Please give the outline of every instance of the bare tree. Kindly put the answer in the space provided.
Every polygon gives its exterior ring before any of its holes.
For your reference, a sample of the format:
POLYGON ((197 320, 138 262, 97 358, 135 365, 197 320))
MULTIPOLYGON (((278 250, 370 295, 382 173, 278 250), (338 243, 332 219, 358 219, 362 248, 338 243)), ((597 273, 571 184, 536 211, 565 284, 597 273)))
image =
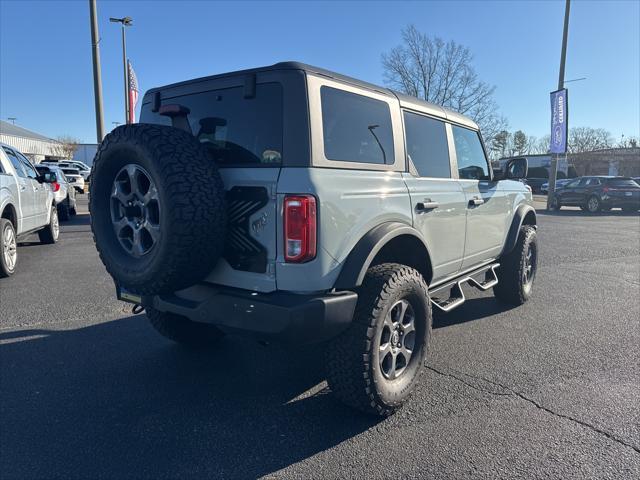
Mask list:
POLYGON ((54 149, 56 155, 65 159, 72 159, 75 152, 80 144, 79 140, 68 135, 57 137, 57 141, 60 143, 54 149))
POLYGON ((618 148, 637 148, 638 146, 638 139, 635 137, 626 137, 625 139, 624 134, 621 139, 615 146, 618 148))
POLYGON ((613 141, 610 132, 602 128, 580 127, 574 127, 569 130, 568 149, 569 153, 576 153, 593 151, 612 147, 613 141))
POLYGON ((444 42, 441 38, 428 36, 418 31, 415 26, 411 25, 402 30, 403 43, 382 56, 385 82, 391 87, 408 94, 451 109, 472 118, 480 125, 486 142, 490 145, 494 136, 506 128, 506 120, 497 113, 498 107, 493 98, 495 87, 479 80, 472 63, 473 56, 468 48, 452 41, 444 42))

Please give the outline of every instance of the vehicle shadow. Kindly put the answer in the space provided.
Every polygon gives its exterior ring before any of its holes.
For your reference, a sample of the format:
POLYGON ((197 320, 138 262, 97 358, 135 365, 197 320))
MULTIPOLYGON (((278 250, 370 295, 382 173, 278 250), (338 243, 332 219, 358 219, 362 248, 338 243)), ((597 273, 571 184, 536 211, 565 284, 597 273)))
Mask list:
POLYGON ((465 323, 485 318, 511 310, 515 307, 499 302, 493 295, 474 298, 467 298, 464 304, 448 313, 444 313, 434 306, 433 311, 433 328, 436 329, 465 323))
POLYGON ((269 474, 334 446, 376 425, 380 420, 359 414, 339 404, 327 391, 318 361, 308 352, 272 347, 266 348, 245 340, 229 337, 209 351, 188 351, 161 338, 151 330, 143 315, 130 317, 74 330, 26 330, 0 333, 0 409, 2 416, 0 435, 0 468, 4 478, 253 478, 269 474))
MULTIPOLYGON (((79 213, 68 220, 60 223, 61 233, 63 239, 65 234, 76 233, 87 233, 91 231, 90 222, 91 224, 90 215, 87 213, 79 213)), ((36 233, 20 239, 18 243, 20 247, 40 246, 42 243, 39 239, 37 233, 36 233)))
POLYGON ((582 217, 636 217, 640 216, 640 212, 627 212, 617 209, 595 213, 591 213, 580 209, 562 209, 558 211, 551 211, 544 209, 537 209, 536 213, 540 215, 562 217, 573 217, 577 216, 582 217))

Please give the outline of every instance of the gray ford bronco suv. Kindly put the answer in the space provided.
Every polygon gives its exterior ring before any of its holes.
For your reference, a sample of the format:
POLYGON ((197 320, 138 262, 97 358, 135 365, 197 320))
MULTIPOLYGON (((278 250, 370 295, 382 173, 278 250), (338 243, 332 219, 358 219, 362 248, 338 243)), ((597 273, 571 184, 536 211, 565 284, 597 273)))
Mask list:
POLYGON ((514 159, 501 171, 491 170, 477 125, 462 115, 390 90, 304 64, 291 62, 197 79, 150 90, 144 96, 139 124, 118 127, 103 140, 95 158, 90 206, 94 236, 101 259, 115 281, 119 298, 142 305, 153 327, 172 340, 195 347, 213 343, 228 333, 239 333, 265 340, 280 340, 296 344, 322 343, 329 387, 346 404, 376 415, 389 415, 409 397, 425 362, 432 326, 432 307, 447 312, 465 302, 464 288, 492 289, 499 299, 518 306, 530 297, 537 267, 536 216, 530 190, 519 179, 527 177, 526 159, 514 159))

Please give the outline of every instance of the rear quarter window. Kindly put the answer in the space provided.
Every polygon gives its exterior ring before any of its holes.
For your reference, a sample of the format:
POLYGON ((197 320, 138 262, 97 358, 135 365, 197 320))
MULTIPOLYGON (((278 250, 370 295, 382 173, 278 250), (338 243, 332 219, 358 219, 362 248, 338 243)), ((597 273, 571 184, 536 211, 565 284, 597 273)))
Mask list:
POLYGON ((609 186, 614 187, 638 187, 638 185, 634 180, 630 179, 610 179, 605 183, 609 186))
POLYGON ((386 102, 357 94, 326 86, 321 86, 321 93, 323 138, 325 157, 329 160, 376 164, 393 164, 395 160, 392 126, 389 106, 386 102))

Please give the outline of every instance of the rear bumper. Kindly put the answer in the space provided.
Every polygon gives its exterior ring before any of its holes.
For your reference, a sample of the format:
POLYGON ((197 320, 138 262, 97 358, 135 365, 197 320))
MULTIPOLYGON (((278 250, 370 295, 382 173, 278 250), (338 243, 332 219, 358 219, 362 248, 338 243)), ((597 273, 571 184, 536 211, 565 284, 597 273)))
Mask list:
POLYGON ((640 209, 640 199, 636 197, 609 196, 602 199, 603 206, 610 208, 633 208, 640 209))
POLYGON ((266 340, 282 341, 286 343, 307 344, 321 342, 336 336, 347 328, 352 320, 357 300, 357 294, 353 292, 343 292, 314 295, 302 295, 286 292, 261 293, 201 284, 177 293, 143 298, 143 304, 165 312, 171 312, 185 317, 193 321, 213 324, 224 331, 246 335, 266 340))

